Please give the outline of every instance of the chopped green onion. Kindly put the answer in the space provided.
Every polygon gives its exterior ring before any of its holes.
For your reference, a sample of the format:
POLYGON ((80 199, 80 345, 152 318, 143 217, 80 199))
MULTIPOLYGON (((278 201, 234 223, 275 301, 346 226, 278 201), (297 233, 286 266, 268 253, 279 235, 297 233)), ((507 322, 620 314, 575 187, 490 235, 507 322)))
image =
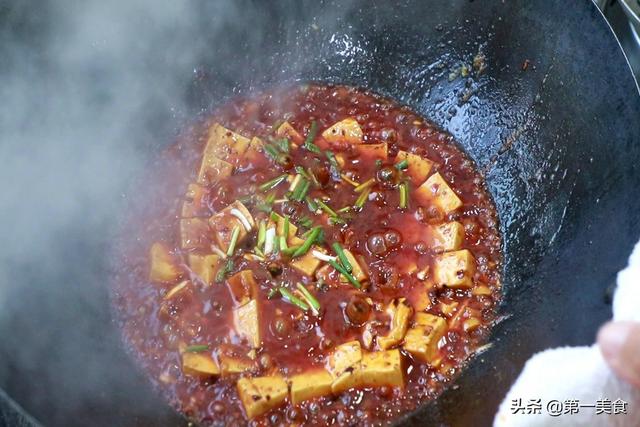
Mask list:
POLYGON ((188 346, 183 350, 186 352, 200 352, 208 350, 210 347, 211 346, 204 344, 206 345, 192 345, 188 346))
POLYGON ((276 147, 273 146, 269 144, 264 144, 264 148, 267 153, 268 154, 275 160, 277 160, 280 154, 279 153, 276 147))
POLYGON ((307 180, 305 180, 304 185, 302 188, 300 192, 300 194, 296 199, 296 200, 301 201, 305 198, 309 190, 311 182, 307 180))
POLYGON ((276 212, 271 212, 269 216, 272 221, 277 222, 279 221, 280 217, 276 212))
POLYGON ((328 221, 330 225, 345 224, 347 224, 347 221, 344 219, 340 217, 330 217, 328 221))
POLYGON ((342 247, 338 242, 334 242, 332 246, 340 261, 343 266, 348 273, 352 273, 353 269, 353 268, 346 255, 343 248, 342 247))
POLYGON ((356 201, 355 203, 355 207, 360 208, 362 208, 366 202, 370 193, 371 193, 371 189, 370 188, 366 188, 360 195, 356 201))
POLYGON ((260 221, 258 233, 257 244, 256 243, 257 248, 263 247, 264 243, 265 243, 266 233, 266 225, 265 221, 260 221))
POLYGON ((280 251, 280 239, 276 236, 275 238, 274 236, 273 249, 273 254, 278 254, 280 251))
POLYGON ((328 263, 344 276, 355 288, 360 289, 362 286, 360 282, 350 273, 341 265, 339 264, 335 261, 328 261, 328 263))
POLYGON ((360 184, 349 177, 345 174, 341 174, 340 177, 345 181, 351 185, 355 187, 361 186, 360 185, 360 184))
POLYGON ((274 140, 274 144, 281 152, 285 153, 289 153, 290 149, 290 141, 286 138, 279 138, 274 140))
POLYGON ((295 171, 299 174, 308 179, 311 179, 311 177, 305 168, 299 165, 296 165, 294 168, 295 171))
POLYGON ((301 178, 293 191, 291 195, 291 199, 294 200, 299 201, 303 199, 304 197, 303 193, 305 190, 305 186, 308 191, 309 182, 305 178, 300 175, 297 175, 301 177, 301 178))
POLYGON ((320 308, 320 304, 319 302, 302 283, 298 282, 296 286, 302 294, 303 295, 305 299, 313 309, 316 312, 318 312, 320 308))
POLYGON ((313 143, 316 137, 318 129, 317 123, 315 120, 311 122, 311 126, 308 134, 303 145, 306 149, 317 154, 322 153, 319 147, 313 143))
POLYGON ((283 232, 283 236, 286 238, 290 237, 289 236, 290 222, 289 217, 284 216, 286 217, 284 219, 283 232))
POLYGON ((315 200, 317 203, 321 208, 321 209, 331 216, 336 217, 338 216, 338 214, 326 204, 321 200, 317 199, 315 200))
POLYGON ((315 201, 315 200, 310 197, 307 196, 305 199, 307 203, 307 205, 310 211, 314 213, 318 210, 318 205, 315 201))
POLYGON ((353 190, 358 193, 361 192, 370 187, 375 183, 375 179, 372 178, 359 185, 353 190))
POLYGON ((216 275, 215 280, 216 282, 220 282, 223 281, 226 276, 233 268, 234 267, 233 260, 229 259, 228 258, 227 262, 224 267, 219 270, 216 275))
POLYGON ((288 302, 298 307, 304 311, 308 311, 309 307, 306 303, 294 295, 289 291, 287 289, 280 287, 279 291, 283 298, 288 302))
POLYGON ((290 256, 298 250, 301 246, 299 245, 295 245, 282 250, 282 254, 286 256, 290 256))
POLYGON ((395 167, 398 170, 403 170, 408 168, 408 161, 407 159, 403 159, 403 160, 396 164, 395 167))
POLYGON ((334 168, 336 173, 339 174, 340 170, 340 167, 338 163, 334 153, 331 151, 326 151, 325 154, 329 161, 331 167, 334 168))
POLYGON ((261 191, 265 191, 270 190, 277 186, 286 180, 288 176, 287 174, 283 174, 275 178, 260 185, 258 188, 261 191))
POLYGON ((272 206, 271 206, 275 200, 276 196, 276 192, 271 192, 264 198, 263 202, 259 204, 256 206, 258 210, 265 212, 271 212, 272 208, 272 206))
POLYGON ((339 213, 345 213, 349 212, 352 208, 351 206, 346 206, 342 208, 341 208, 335 212, 339 213))
POLYGON ((284 250, 288 248, 287 242, 286 241, 286 237, 284 236, 280 236, 279 239, 279 245, 282 250, 284 250))
POLYGON ((399 189, 399 204, 401 209, 403 209, 407 208, 408 204, 408 191, 409 193, 408 184, 404 182, 400 184, 399 189))
POLYGON ((293 258, 303 255, 308 252, 311 247, 315 242, 319 235, 322 230, 321 227, 314 227, 311 231, 306 239, 299 249, 295 251, 292 255, 293 258))
MULTIPOLYGON (((313 220, 312 220, 308 217, 304 216, 306 217, 304 217, 298 221, 299 225, 305 228, 309 228, 313 226, 313 220)), ((307 198, 307 202, 311 199, 307 198)))
POLYGON ((240 231, 240 226, 236 225, 233 229, 230 243, 227 252, 227 256, 232 256, 235 250, 236 245, 239 237, 240 231))
POLYGON ((308 178, 312 183, 313 181, 314 186, 319 187, 321 187, 321 185, 314 173, 310 168, 307 168, 307 172, 308 178))
POLYGON ((302 175, 298 174, 296 174, 290 185, 288 190, 291 192, 294 192, 297 187, 299 183, 303 178, 302 175))

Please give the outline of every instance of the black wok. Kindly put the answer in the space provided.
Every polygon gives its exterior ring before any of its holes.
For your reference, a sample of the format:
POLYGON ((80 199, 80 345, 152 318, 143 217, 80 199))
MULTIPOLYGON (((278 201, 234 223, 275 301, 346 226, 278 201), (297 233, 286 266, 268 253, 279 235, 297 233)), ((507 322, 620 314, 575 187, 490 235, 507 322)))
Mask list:
MULTIPOLYGON (((640 97, 626 60, 614 36, 598 9, 589 1, 516 0, 364 1, 342 2, 235 2, 243 18, 211 29, 220 5, 199 2, 197 16, 190 23, 208 49, 198 55, 196 64, 184 64, 184 105, 176 113, 163 103, 147 106, 147 114, 138 123, 153 129, 144 150, 152 154, 174 138, 172 132, 185 124, 185 120, 235 95, 290 80, 317 80, 362 86, 407 104, 452 134, 484 172, 498 208, 504 240, 504 318, 495 328, 489 349, 472 360, 460 377, 440 398, 401 420, 408 425, 489 425, 500 402, 528 356, 550 346, 591 344, 598 326, 610 316, 608 297, 616 276, 640 233, 638 187, 640 183, 640 97), (461 64, 472 64, 475 58, 484 64, 483 71, 464 79, 456 74, 461 64)), ((33 263, 26 254, 3 249, 1 261, 8 292, 0 319, 0 386, 40 422, 55 425, 164 425, 186 423, 151 391, 145 379, 122 350, 117 331, 112 326, 107 295, 109 235, 114 229, 121 205, 114 202, 99 229, 78 221, 42 232, 57 242, 46 263, 33 263)), ((18 13, 11 4, 0 8, 0 42, 23 38, 25 55, 43 56, 42 73, 63 73, 46 67, 45 40, 51 36, 49 2, 35 2, 18 13)), ((191 44, 169 42, 153 47, 164 58, 179 57, 191 44)), ((126 190, 124 183, 103 196, 112 197, 126 190)), ((19 72, 6 63, 0 67, 1 72, 19 72)), ((101 72, 88 69, 100 83, 101 72)), ((47 213, 40 211, 41 222, 47 224, 47 213)), ((163 62, 148 61, 149 70, 163 62)))

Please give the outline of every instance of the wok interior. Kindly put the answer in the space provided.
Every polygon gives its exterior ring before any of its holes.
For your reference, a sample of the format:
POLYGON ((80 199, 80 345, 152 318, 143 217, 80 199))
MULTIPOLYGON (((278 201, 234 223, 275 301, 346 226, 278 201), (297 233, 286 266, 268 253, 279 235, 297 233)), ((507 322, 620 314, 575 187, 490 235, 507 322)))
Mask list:
MULTIPOLYGON (((570 10, 558 2, 477 2, 461 1, 424 2, 322 2, 305 5, 289 2, 246 4, 243 22, 230 22, 221 31, 207 32, 213 6, 203 4, 198 29, 211 46, 186 93, 189 107, 178 116, 188 117, 229 97, 292 80, 315 80, 361 86, 405 103, 451 133, 484 172, 499 210, 505 255, 503 321, 496 326, 489 349, 476 358, 441 398, 403 420, 407 424, 424 425, 427 421, 456 425, 489 422, 504 394, 526 360, 533 352, 552 346, 591 343, 598 326, 611 315, 605 296, 638 236, 637 214, 640 200, 627 190, 639 181, 634 166, 639 156, 640 128, 629 121, 640 116, 637 89, 614 39, 595 6, 586 3, 570 10), (469 77, 460 76, 461 65, 469 66, 469 77)), ((86 345, 86 365, 73 367, 79 379, 70 381, 65 361, 48 361, 42 348, 42 364, 59 363, 59 374, 51 373, 43 387, 54 388, 58 379, 63 388, 81 389, 81 378, 90 374, 103 389, 90 390, 82 407, 73 406, 73 412, 48 419, 54 424, 83 424, 90 418, 94 424, 175 423, 178 418, 149 391, 145 380, 120 349, 118 334, 110 325, 106 282, 86 285, 103 289, 103 300, 90 302, 91 309, 73 307, 87 303, 84 297, 54 294, 45 310, 67 306, 66 314, 55 314, 56 345, 77 344, 87 336, 66 333, 78 312, 90 317, 91 335, 101 337, 102 346, 86 345)), ((60 410, 51 404, 29 402, 30 391, 39 375, 32 365, 22 366, 19 351, 9 361, 13 375, 5 375, 5 388, 45 423, 49 411, 60 410)), ((109 275, 105 260, 108 244, 83 246, 84 235, 94 231, 79 228, 76 235, 61 236, 61 250, 68 250, 70 258, 83 258, 95 269, 109 275)), ((156 125, 157 133, 170 143, 169 131, 183 125, 181 118, 163 120, 156 125)), ((75 283, 80 280, 72 266, 60 282, 75 283)), ((15 330, 21 330, 20 320, 15 320, 15 330)))

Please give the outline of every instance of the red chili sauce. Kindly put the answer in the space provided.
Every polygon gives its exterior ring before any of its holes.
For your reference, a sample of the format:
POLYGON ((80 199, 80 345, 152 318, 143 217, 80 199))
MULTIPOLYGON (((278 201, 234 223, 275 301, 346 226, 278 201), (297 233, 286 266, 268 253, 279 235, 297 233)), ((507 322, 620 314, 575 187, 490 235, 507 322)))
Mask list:
POLYGON ((500 297, 501 244, 495 207, 479 172, 451 138, 412 111, 382 97, 355 88, 314 84, 283 88, 231 102, 219 108, 158 157, 138 192, 129 196, 134 205, 122 233, 114 291, 115 312, 127 346, 160 391, 185 416, 203 424, 226 425, 355 425, 385 424, 437 396, 487 338, 500 297))

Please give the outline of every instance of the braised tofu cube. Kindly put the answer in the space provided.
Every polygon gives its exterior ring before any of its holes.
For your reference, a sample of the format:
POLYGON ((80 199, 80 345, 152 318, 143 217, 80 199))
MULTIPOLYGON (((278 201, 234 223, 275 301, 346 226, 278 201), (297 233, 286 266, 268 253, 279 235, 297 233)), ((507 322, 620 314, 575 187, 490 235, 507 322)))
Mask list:
POLYGON ((294 129, 292 125, 289 122, 285 121, 277 128, 275 134, 277 137, 289 139, 293 144, 300 145, 305 140, 300 133, 294 129))
POLYGON ((216 363, 210 355, 202 352, 185 352, 181 354, 182 362, 182 370, 187 375, 201 377, 206 377, 217 376, 220 374, 220 370, 216 363))
POLYGON ((251 139, 249 146, 246 151, 244 157, 246 160, 252 163, 260 159, 264 152, 264 142, 259 138, 255 137, 251 139))
POLYGON ((357 364, 359 364, 362 359, 362 352, 360 342, 356 340, 344 343, 336 347, 328 357, 326 367, 333 377, 336 378, 346 371, 349 368, 357 364))
POLYGON ((403 345, 403 349, 424 362, 433 364, 436 360, 439 340, 445 335, 447 328, 446 321, 440 317, 426 313, 416 313, 415 325, 407 331, 403 345))
POLYGON ((421 201, 425 203, 429 202, 434 204, 439 209, 446 214, 448 214, 462 206, 462 202, 453 190, 449 186, 439 173, 436 173, 415 190, 415 196, 421 201))
POLYGON ((234 309, 234 320, 235 330, 238 335, 247 339, 248 343, 254 348, 259 348, 261 344, 260 317, 257 300, 253 299, 242 306, 238 307, 234 309))
POLYGON ((327 141, 331 143, 336 143, 345 142, 351 144, 359 144, 363 142, 363 132, 358 122, 352 118, 347 118, 336 123, 327 129, 322 133, 322 137, 327 141))
POLYGON ((391 302, 388 307, 387 310, 391 317, 391 323, 389 333, 385 336, 378 337, 377 342, 378 345, 381 349, 385 350, 398 344, 403 340, 409 324, 409 321, 413 313, 413 309, 406 302, 405 298, 401 298, 391 302))
POLYGON ((258 290, 258 285, 255 280, 253 273, 249 270, 242 270, 227 279, 227 284, 231 294, 232 298, 237 305, 240 306, 247 304, 251 300, 257 298, 258 290))
POLYGON ((250 359, 246 357, 241 357, 236 355, 228 354, 225 352, 221 352, 218 356, 218 360, 220 364, 220 370, 222 375, 231 375, 238 374, 249 371, 253 370, 255 367, 255 363, 250 359))
POLYGON ((227 159, 231 157, 235 157, 237 158, 243 155, 250 145, 250 139, 232 131, 216 123, 210 129, 209 136, 203 155, 203 159, 210 157, 215 157, 221 159, 227 159))
POLYGON ((357 146, 357 150, 360 156, 368 160, 376 160, 378 159, 387 161, 388 155, 388 148, 387 143, 382 143, 378 144, 361 144, 357 146))
POLYGON ((429 291, 434 285, 429 281, 424 281, 417 284, 411 292, 410 298, 411 304, 416 312, 422 311, 431 307, 431 301, 429 295, 429 291))
POLYGON ((476 268, 476 263, 475 259, 469 250, 464 249, 459 251, 449 252, 439 255, 434 261, 434 280, 436 284, 454 288, 471 288, 473 285, 473 278, 476 268))
POLYGON ((198 184, 205 185, 211 185, 219 182, 229 177, 233 171, 233 166, 232 164, 214 156, 205 156, 202 161, 197 179, 198 184))
POLYGON ((185 200, 182 205, 181 216, 184 218, 190 218, 202 216, 205 216, 210 212, 206 202, 207 193, 207 189, 204 187, 195 183, 189 183, 185 196, 185 200))
POLYGON ((237 383, 237 391, 244 408, 246 415, 250 420, 280 406, 284 403, 288 393, 288 386, 284 378, 277 376, 264 376, 266 377, 244 378, 239 379, 237 383))
POLYGON ((239 230, 238 242, 243 241, 251 230, 255 229, 255 221, 248 209, 239 201, 234 201, 233 203, 214 215, 208 220, 216 240, 223 252, 226 252, 232 240, 233 231, 237 226, 239 230))
POLYGON ((182 272, 178 265, 178 261, 174 255, 172 255, 169 249, 164 243, 156 242, 151 246, 149 258, 150 262, 150 267, 149 280, 154 282, 167 283, 172 283, 178 280, 182 276, 182 272))
POLYGON ((210 243, 210 235, 211 231, 207 222, 207 220, 199 218, 184 218, 180 220, 180 231, 181 247, 184 249, 203 249, 208 247, 210 243))
MULTIPOLYGON (((362 282, 368 279, 368 275, 361 266, 361 265, 350 251, 344 248, 344 253, 347 259, 352 267, 352 274, 358 281, 362 282)), ((340 281, 345 283, 349 281, 342 275, 340 275, 340 281)))
POLYGON ((383 351, 363 354, 361 363, 362 381, 362 386, 378 387, 383 386, 404 387, 404 380, 403 376, 401 355, 398 349, 383 351))
POLYGON ((301 273, 306 275, 312 277, 322 261, 312 254, 314 251, 320 253, 326 253, 321 247, 313 246, 307 253, 299 257, 293 259, 289 265, 301 273))
POLYGON ((463 243, 465 234, 464 227, 460 222, 454 221, 434 226, 430 226, 429 230, 431 239, 431 245, 434 250, 445 252, 458 250, 463 243))
POLYGON ((396 164, 406 160, 407 162, 407 172, 410 177, 413 184, 419 186, 426 180, 433 167, 433 162, 430 160, 415 154, 404 151, 399 151, 395 159, 396 164))
POLYGON ((318 369, 314 369, 294 376, 290 378, 291 392, 291 400, 292 404, 296 405, 304 401, 327 395, 331 393, 331 386, 333 382, 333 378, 329 372, 320 368, 318 369))
POLYGON ((205 284, 211 285, 215 281, 215 277, 220 265, 220 256, 213 254, 204 255, 194 254, 189 254, 188 261, 190 267, 193 273, 197 275, 205 284))
POLYGON ((338 394, 342 392, 351 388, 357 388, 362 387, 363 381, 362 371, 360 362, 354 365, 349 367, 341 374, 336 378, 334 380, 331 385, 331 390, 333 394, 338 394))

